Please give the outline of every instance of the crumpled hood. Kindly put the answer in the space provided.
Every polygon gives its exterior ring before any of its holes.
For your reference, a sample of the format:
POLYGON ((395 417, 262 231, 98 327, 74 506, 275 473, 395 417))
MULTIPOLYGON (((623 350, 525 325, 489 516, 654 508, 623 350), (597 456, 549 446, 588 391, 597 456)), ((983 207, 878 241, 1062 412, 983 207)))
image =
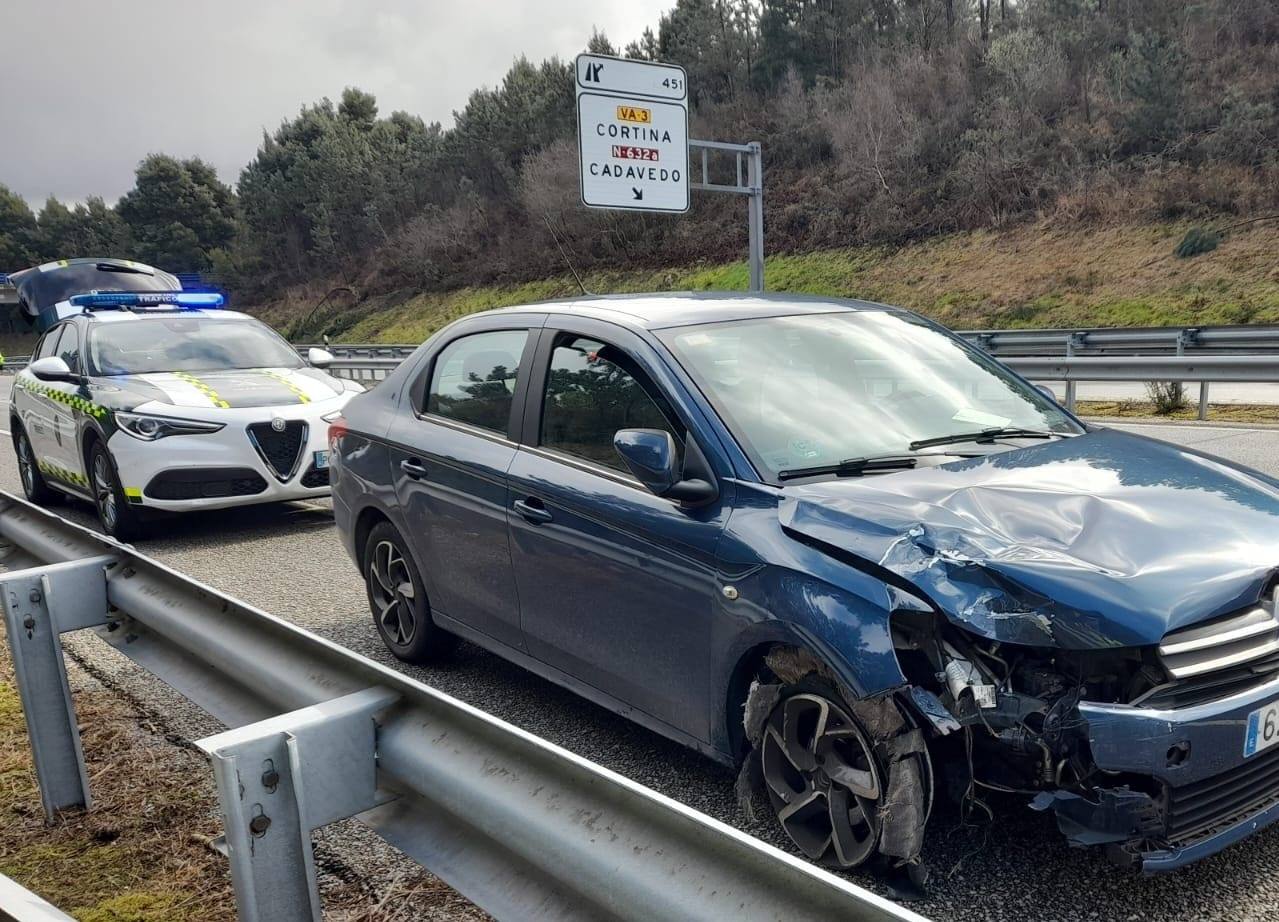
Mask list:
POLYGON ((781 525, 791 535, 909 582, 942 609, 949 619, 991 639, 1080 649, 1157 643, 1166 632, 1256 603, 1279 566, 1279 481, 1181 447, 1114 430, 1100 431, 933 468, 786 488, 779 509, 781 525))
POLYGON ((329 376, 314 369, 261 368, 210 372, 186 373, 179 372, 113 376, 102 380, 142 398, 188 408, 236 408, 293 405, 330 400, 343 392, 340 384, 329 376))

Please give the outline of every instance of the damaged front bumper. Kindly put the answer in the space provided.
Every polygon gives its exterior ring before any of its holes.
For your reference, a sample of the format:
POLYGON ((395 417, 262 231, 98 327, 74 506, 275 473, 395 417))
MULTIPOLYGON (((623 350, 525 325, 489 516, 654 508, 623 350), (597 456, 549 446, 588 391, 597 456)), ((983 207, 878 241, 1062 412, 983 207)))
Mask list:
POLYGON ((1055 811, 1061 830, 1075 846, 1107 845, 1110 856, 1148 873, 1169 871, 1214 854, 1279 820, 1279 745, 1244 756, 1250 714, 1279 699, 1279 678, 1242 693, 1193 707, 1165 710, 1137 706, 1081 702, 1078 706, 1095 766, 1115 780, 1115 786, 1088 797, 1061 791, 1040 793, 1032 805, 1035 809, 1055 811))

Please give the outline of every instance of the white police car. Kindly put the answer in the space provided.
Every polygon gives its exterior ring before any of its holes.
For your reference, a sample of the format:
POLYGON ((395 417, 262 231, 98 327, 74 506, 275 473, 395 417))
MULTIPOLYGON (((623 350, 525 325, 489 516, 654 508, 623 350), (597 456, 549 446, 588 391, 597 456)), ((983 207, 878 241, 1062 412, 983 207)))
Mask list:
POLYGON ((198 293, 89 293, 68 298, 72 311, 41 337, 29 364, 15 379, 10 406, 10 427, 25 493, 32 502, 49 503, 65 494, 93 501, 104 530, 123 541, 138 537, 147 510, 181 511, 320 497, 329 494, 327 427, 360 386, 322 372, 333 356, 313 349, 306 364, 289 344, 263 324, 247 315, 220 309, 221 295, 198 293))

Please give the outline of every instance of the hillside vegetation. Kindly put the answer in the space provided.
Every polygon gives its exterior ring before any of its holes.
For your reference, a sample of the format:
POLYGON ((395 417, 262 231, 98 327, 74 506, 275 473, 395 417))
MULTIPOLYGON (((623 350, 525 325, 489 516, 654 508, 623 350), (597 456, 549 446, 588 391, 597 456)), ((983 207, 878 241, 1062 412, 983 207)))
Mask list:
MULTIPOLYGON (((671 62, 687 68, 693 137, 763 143, 767 189, 766 220, 773 284, 875 296, 910 303, 957 323, 1063 321, 1090 304, 1102 312, 1085 322, 1143 319, 1167 308, 1180 318, 1208 303, 1223 316, 1245 316, 1260 296, 1243 279, 1198 292, 1197 266, 1165 267, 1165 234, 1210 221, 1229 223, 1279 211, 1279 0, 673 0, 670 10, 640 36, 581 35, 581 44, 595 52, 671 62)), ((563 291, 561 246, 599 289, 731 286, 740 281, 745 232, 740 200, 700 194, 686 216, 594 211, 579 204, 573 64, 566 58, 515 62, 498 85, 476 89, 448 125, 405 112, 382 113, 374 96, 353 87, 305 106, 267 134, 231 189, 203 161, 156 154, 140 163, 135 188, 113 206, 94 198, 72 209, 52 199, 38 213, 0 187, 0 272, 47 258, 110 251, 177 271, 211 271, 242 305, 274 303, 300 285, 355 290, 357 315, 337 321, 333 332, 405 336, 435 321, 352 321, 380 306, 390 311, 420 292, 420 316, 440 317, 486 303, 563 291)))
MULTIPOLYGON (((767 289, 861 298, 910 307, 955 328, 1279 323, 1279 223, 1261 222, 1229 232, 1216 250, 1184 260, 1172 255, 1190 225, 1175 223, 1089 227, 1041 222, 1007 230, 954 233, 899 247, 884 245, 779 255, 767 260, 767 289)), ((342 341, 416 343, 453 319, 482 309, 581 294, 571 275, 566 272, 542 280, 516 284, 466 287, 443 293, 402 290, 355 303, 341 295, 310 315, 327 290, 316 284, 294 288, 285 297, 253 307, 253 311, 295 339, 313 338, 323 331, 342 341)), ((745 290, 747 283, 746 265, 739 262, 665 270, 587 271, 582 278, 589 291, 599 293, 694 290, 745 290)))

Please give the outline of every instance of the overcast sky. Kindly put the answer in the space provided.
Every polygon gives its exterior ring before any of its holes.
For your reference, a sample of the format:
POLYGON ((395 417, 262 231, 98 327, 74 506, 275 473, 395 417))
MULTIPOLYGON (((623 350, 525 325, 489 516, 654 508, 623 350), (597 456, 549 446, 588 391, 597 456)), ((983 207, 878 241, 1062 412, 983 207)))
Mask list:
POLYGON ((619 47, 636 37, 674 3, 667 0, 287 0, 0 0, 0 180, 38 209, 48 195, 75 202, 97 193, 112 202, 131 187, 136 163, 151 151, 206 159, 232 185, 257 148, 263 129, 273 130, 302 106, 326 96, 336 100, 350 84, 375 93, 382 114, 401 109, 448 126, 474 87, 496 85, 518 54, 537 61, 555 54, 568 58, 582 50, 595 26, 619 47))

